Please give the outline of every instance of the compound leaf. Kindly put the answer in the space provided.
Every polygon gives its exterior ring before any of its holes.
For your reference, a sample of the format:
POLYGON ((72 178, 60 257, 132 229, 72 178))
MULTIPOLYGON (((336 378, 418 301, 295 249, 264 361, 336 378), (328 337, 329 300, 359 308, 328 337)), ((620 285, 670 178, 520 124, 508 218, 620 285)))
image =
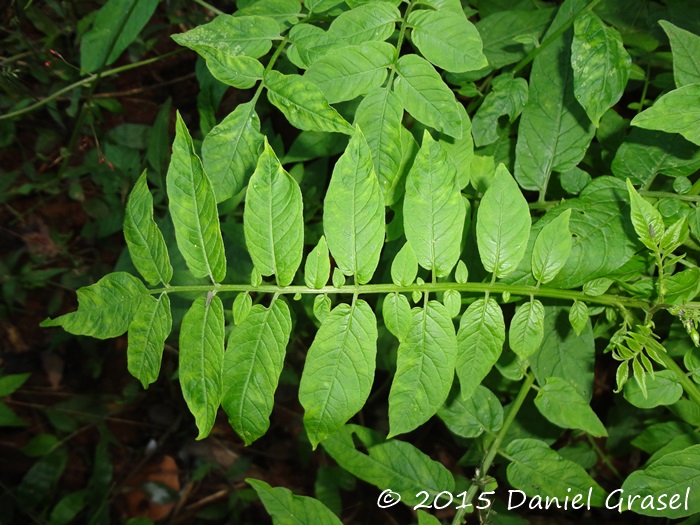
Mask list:
POLYGON ((194 276, 200 278, 209 276, 213 282, 222 282, 226 274, 226 261, 218 216, 215 196, 209 180, 204 171, 200 160, 195 153, 191 137, 183 120, 177 112, 176 135, 173 145, 171 161, 166 178, 170 212, 173 221, 178 248, 182 254, 188 267, 194 276))
POLYGON ((364 300, 355 300, 352 305, 339 304, 324 319, 308 352, 299 387, 299 400, 304 408, 304 424, 310 441, 313 447, 340 428, 363 407, 369 395, 374 378, 378 334, 374 312, 364 300))
POLYGON ((163 293, 157 298, 150 295, 143 296, 140 304, 128 329, 128 342, 127 355, 129 372, 141 382, 144 388, 155 381, 159 374, 165 341, 172 328, 172 320, 170 304, 170 300, 167 294, 163 293))
POLYGON ((412 322, 408 332, 400 343, 397 355, 397 367, 389 395, 389 419, 390 431, 389 436, 393 436, 413 430, 433 416, 446 400, 453 382, 455 362, 457 355, 457 343, 451 318, 445 307, 437 301, 429 301, 424 308, 413 308, 412 313, 412 322))
POLYGON ((190 411, 194 415, 199 432, 197 439, 202 439, 208 435, 214 424, 222 395, 222 370, 224 355, 224 318, 223 305, 219 296, 212 296, 209 305, 206 304, 207 298, 203 297, 197 298, 183 318, 180 335, 179 364, 179 378, 184 398, 190 411))
POLYGON ((355 275, 358 283, 363 284, 370 280, 378 264, 385 233, 385 212, 383 196, 373 168, 370 149, 359 128, 352 137, 345 151, 335 165, 324 202, 323 219, 324 230, 329 249, 342 273, 347 276, 355 275))
POLYGON ((288 306, 283 300, 277 299, 272 302, 268 308, 258 304, 254 306, 244 320, 235 326, 229 337, 223 365, 223 389, 222 406, 227 415, 232 426, 247 446, 263 435, 269 427, 269 419, 274 403, 274 395, 283 366, 286 348, 292 328, 292 322, 288 306))
POLYGON ((153 219, 153 199, 147 185, 146 171, 144 171, 133 188, 127 202, 123 226, 125 239, 128 246, 130 255, 135 267, 148 283, 154 286, 161 282, 167 285, 172 277, 173 273, 165 241, 161 232, 153 219))
POLYGON ((246 244, 255 266, 262 276, 276 275, 279 286, 286 286, 291 283, 302 259, 304 228, 302 211, 303 203, 301 191, 297 183, 282 167, 273 150, 265 140, 265 145, 247 190, 243 219, 246 244))

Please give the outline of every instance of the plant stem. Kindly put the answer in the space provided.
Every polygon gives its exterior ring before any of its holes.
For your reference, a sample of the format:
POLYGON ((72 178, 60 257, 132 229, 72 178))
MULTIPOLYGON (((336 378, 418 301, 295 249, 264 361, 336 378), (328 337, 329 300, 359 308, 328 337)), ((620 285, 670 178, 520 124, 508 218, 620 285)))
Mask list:
POLYGON ((686 374, 675 361, 674 359, 665 352, 658 352, 659 356, 668 370, 674 372, 679 382, 680 382, 689 398, 700 408, 700 389, 686 374))
MULTIPOLYGON (((464 504, 469 504, 476 494, 479 488, 478 478, 482 478, 486 476, 510 427, 514 421, 521 407, 535 380, 534 374, 529 372, 526 376, 517 395, 510 408, 501 428, 491 444, 481 464, 477 477, 472 483, 464 500, 464 504)), ((464 521, 467 508, 460 508, 452 521, 452 525, 461 525, 464 521)))
MULTIPOLYGON (((668 192, 658 191, 649 191, 643 190, 639 191, 640 195, 649 197, 662 198, 672 198, 684 201, 696 202, 700 202, 700 195, 694 194, 692 192, 695 185, 691 189, 689 193, 685 194, 680 194, 668 192)), ((700 192, 700 185, 698 185, 698 192, 700 192)))
POLYGON ((196 3, 200 5, 206 9, 218 15, 222 15, 225 14, 224 12, 215 7, 203 0, 192 0, 196 3))

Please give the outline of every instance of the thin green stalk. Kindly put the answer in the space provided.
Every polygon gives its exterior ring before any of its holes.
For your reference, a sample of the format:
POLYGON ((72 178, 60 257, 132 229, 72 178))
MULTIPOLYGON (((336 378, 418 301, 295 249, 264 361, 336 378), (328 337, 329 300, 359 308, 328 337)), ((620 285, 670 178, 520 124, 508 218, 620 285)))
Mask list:
MULTIPOLYGON (((700 195, 692 193, 694 187, 686 194, 679 194, 670 192, 639 190, 640 195, 648 197, 663 198, 671 198, 683 201, 696 202, 700 202, 700 195)), ((700 185, 698 185, 698 192, 700 192, 700 185)))
MULTIPOLYGON (((480 487, 479 482, 488 472, 510 427, 514 421, 521 407, 535 380, 534 374, 529 372, 526 376, 517 395, 510 408, 498 433, 490 445, 474 481, 473 481, 468 490, 463 503, 467 505, 472 501, 480 487)), ((467 511, 467 507, 458 510, 452 522, 452 525, 463 525, 467 511)))
POLYGON ((399 30, 399 33, 396 46, 396 50, 393 63, 392 63, 390 72, 389 77, 387 82, 387 86, 391 87, 394 77, 396 72, 395 65, 398 60, 403 42, 405 38, 405 34, 407 27, 407 19, 414 6, 420 2, 413 1, 409 3, 409 4, 404 15, 401 20, 401 26, 399 30))
POLYGON ((675 361, 671 356, 664 352, 657 352, 667 369, 675 373, 676 376, 689 398, 700 408, 700 389, 693 380, 688 377, 685 372, 675 361))
POLYGON ((212 12, 218 15, 220 15, 227 14, 222 11, 203 0, 192 0, 196 3, 207 9, 212 12))
MULTIPOLYGON (((604 294, 597 296, 589 296, 580 291, 541 287, 503 283, 471 283, 439 282, 435 283, 414 284, 402 287, 392 284, 378 284, 348 285, 338 288, 331 285, 316 289, 300 285, 282 287, 272 284, 264 284, 256 287, 249 284, 227 284, 205 285, 170 286, 149 290, 149 294, 196 292, 205 293, 212 290, 222 293, 228 292, 232 293, 245 292, 292 294, 381 294, 397 292, 408 293, 415 291, 433 293, 454 290, 467 293, 482 294, 489 292, 495 294, 507 292, 515 296, 530 296, 543 297, 573 301, 578 300, 591 303, 622 308, 631 308, 648 309, 653 306, 657 309, 669 309, 674 305, 662 303, 654 305, 648 302, 630 297, 621 297, 616 295, 604 294)), ((700 309, 700 302, 692 302, 683 306, 687 309, 700 309)))

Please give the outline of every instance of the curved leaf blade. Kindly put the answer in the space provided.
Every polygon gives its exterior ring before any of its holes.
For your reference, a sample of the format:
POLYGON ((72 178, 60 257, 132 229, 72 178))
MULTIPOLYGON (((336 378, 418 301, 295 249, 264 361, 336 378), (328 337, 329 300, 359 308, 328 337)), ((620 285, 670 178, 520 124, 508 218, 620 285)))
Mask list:
POLYGON ((660 20, 659 23, 666 33, 670 41, 673 57, 673 69, 676 86, 679 87, 689 84, 700 83, 700 37, 665 20, 660 20))
POLYGON ((570 208, 562 213, 542 228, 536 238, 532 253, 532 271, 535 278, 538 282, 544 284, 553 280, 566 263, 570 255, 572 242, 569 228, 570 208))
POLYGON ((304 228, 303 219, 303 201, 301 191, 297 183, 282 167, 273 150, 265 140, 264 148, 248 187, 243 218, 245 239, 253 264, 263 276, 275 275, 280 286, 286 286, 291 283, 302 261, 304 228))
POLYGON ((163 293, 158 298, 148 295, 143 297, 128 330, 128 342, 127 355, 129 372, 142 383, 145 389, 158 378, 165 341, 172 328, 172 320, 170 304, 170 300, 167 294, 163 293))
POLYGON ((248 478, 244 480, 253 487, 273 520, 274 525, 299 525, 303 524, 326 525, 342 525, 340 519, 320 501, 311 497, 294 495, 289 489, 282 487, 272 487, 263 481, 248 478))
POLYGON ((374 378, 378 334, 374 312, 364 300, 355 300, 352 305, 340 304, 324 319, 308 352, 299 387, 299 400, 304 408, 304 425, 313 447, 338 430, 363 407, 369 395, 374 378))
POLYGON ((686 85, 669 92, 657 99, 653 106, 636 115, 630 125, 647 129, 658 130, 670 133, 680 133, 683 137, 697 145, 700 145, 700 127, 696 126, 700 118, 700 106, 697 102, 700 98, 700 83, 686 85))
POLYGON ((524 360, 536 352, 540 345, 544 337, 544 322, 545 312, 543 304, 538 299, 534 299, 525 303, 517 309, 511 321, 509 329, 509 344, 514 353, 524 360))
POLYGON ((170 213, 173 221, 178 248, 182 254, 188 267, 194 276, 200 278, 208 276, 214 282, 222 282, 226 274, 226 262, 215 197, 211 184, 205 173, 200 160, 195 153, 193 143, 184 121, 178 111, 177 116, 176 131, 171 160, 166 179, 170 213))
POLYGON ((590 407, 588 401, 576 390, 572 384, 562 378, 554 376, 547 378, 545 384, 539 391, 534 402, 540 412, 551 422, 563 428, 572 428, 582 430, 596 437, 604 437, 608 435, 604 425, 590 407))
POLYGON ((161 282, 166 285, 170 282, 173 272, 164 238, 153 218, 153 199, 147 185, 146 171, 144 171, 133 188, 127 202, 123 226, 125 239, 128 246, 130 255, 135 267, 148 283, 154 286, 161 282))
POLYGON ((329 253, 325 236, 321 235, 318 244, 312 250, 307 257, 304 270, 304 275, 305 283, 309 288, 321 289, 326 285, 330 277, 330 262, 329 253))
POLYGON ((390 2, 378 1, 371 1, 363 5, 360 5, 336 17, 331 24, 328 31, 329 34, 341 38, 349 44, 358 44, 368 41, 384 41, 393 34, 396 22, 401 19, 401 15, 397 7, 390 2))

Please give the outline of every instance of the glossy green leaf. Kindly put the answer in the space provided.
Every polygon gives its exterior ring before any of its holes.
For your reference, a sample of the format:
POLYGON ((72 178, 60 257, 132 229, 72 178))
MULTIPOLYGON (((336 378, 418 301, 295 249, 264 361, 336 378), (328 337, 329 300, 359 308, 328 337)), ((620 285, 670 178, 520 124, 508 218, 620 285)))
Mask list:
POLYGON ((170 300, 167 294, 163 293, 157 298, 150 295, 143 296, 140 304, 128 329, 128 344, 127 355, 129 372, 141 382, 144 388, 155 381, 159 374, 165 341, 172 328, 172 320, 170 304, 170 300))
POLYGON ((540 231, 535 241, 532 253, 532 271, 535 278, 540 284, 545 284, 553 280, 565 265, 571 252, 572 241, 569 229, 569 221, 571 214, 571 210, 566 210, 553 220, 545 225, 540 231))
POLYGON ((252 261, 263 277, 275 274, 280 286, 286 286, 291 283, 302 259, 304 230, 303 217, 303 201, 301 191, 296 181, 284 170, 271 147, 266 143, 247 189, 245 206, 243 218, 245 239, 252 261))
POLYGON ((502 277, 515 270, 523 257, 527 248, 527 244, 530 233, 531 219, 528 205, 517 184, 503 164, 497 167, 495 178, 483 197, 479 208, 476 229, 476 236, 481 260, 486 270, 493 273, 498 277, 502 277))
POLYGON ((455 290, 446 290, 443 295, 443 303, 449 315, 453 318, 458 316, 461 310, 462 304, 461 295, 459 291, 455 290))
POLYGON ((400 20, 401 16, 397 7, 390 2, 380 1, 372 1, 343 13, 334 19, 329 28, 328 33, 341 38, 348 44, 358 44, 369 41, 383 41, 393 34, 396 22, 400 20))
POLYGON ((522 78, 513 78, 512 74, 503 73, 492 80, 492 90, 487 94, 472 121, 474 141, 477 146, 482 146, 496 142, 499 138, 498 132, 499 118, 507 115, 511 123, 519 116, 528 99, 528 85, 526 80, 522 78))
POLYGON ((666 33, 670 41, 673 57, 674 78, 677 87, 695 83, 700 83, 700 37, 665 20, 660 20, 659 23, 666 33))
POLYGON ((218 50, 199 51, 206 60, 207 68, 215 79, 224 84, 240 89, 248 89, 254 86, 263 77, 264 67, 259 60, 246 56, 240 56, 230 55, 218 50))
POLYGON ((214 424, 217 412, 222 396, 222 372, 224 357, 224 318, 223 305, 219 296, 213 296, 209 304, 206 304, 207 298, 197 298, 183 318, 180 333, 179 366, 179 380, 185 400, 190 411, 194 416, 199 432, 197 439, 202 439, 208 435, 214 424))
POLYGON ((268 89, 268 100, 280 110, 291 124, 301 130, 327 132, 352 133, 353 129, 337 111, 331 107, 320 89, 311 81, 299 75, 284 75, 272 69, 264 74, 264 82, 268 89))
POLYGON ((406 237, 412 248, 420 265, 427 270, 433 270, 437 276, 445 276, 449 274, 459 258, 466 208, 456 181, 456 169, 440 144, 432 139, 431 135, 425 130, 421 148, 407 177, 403 208, 411 212, 404 214, 404 228, 406 237))
POLYGON ((455 485, 453 475, 440 463, 435 461, 411 444, 395 439, 386 440, 374 431, 357 425, 347 425, 322 443, 324 449, 340 466, 358 478, 383 490, 389 489, 399 494, 403 503, 413 506, 423 500, 417 493, 423 490, 428 492, 433 498, 442 491, 452 491, 455 485), (358 439, 366 453, 356 447, 353 437, 358 439))
POLYGON ((252 299, 250 293, 246 292, 240 292, 233 301, 232 312, 234 324, 238 325, 242 323, 249 314, 252 308, 252 299))
POLYGON ((400 344, 397 355, 397 367, 389 395, 389 437, 412 431, 433 416, 446 400, 454 378, 455 361, 457 356, 457 343, 451 318, 444 306, 436 301, 429 301, 425 307, 413 309, 410 329, 400 344))
POLYGON ((434 516, 422 510, 418 510, 417 513, 418 521, 418 525, 441 525, 441 522, 434 516))
POLYGON ((437 11, 420 9, 412 11, 408 17, 407 22, 411 29, 411 39, 424 57, 431 62, 442 69, 456 73, 477 70, 487 66, 488 62, 482 51, 482 41, 476 28, 466 17, 463 12, 456 13, 443 9, 437 11))
POLYGON ((551 377, 546 379, 545 385, 539 390, 534 402, 540 412, 551 422, 563 428, 572 428, 582 430, 596 437, 608 436, 604 426, 587 402, 571 383, 559 377, 551 377))
POLYGON ((574 91, 576 98, 586 111, 590 119, 597 127, 603 114, 620 100, 628 80, 631 63, 631 58, 625 49, 619 32, 613 28, 608 26, 594 13, 588 12, 578 16, 574 22, 574 35, 571 50, 571 63, 573 70, 574 91))
POLYGON ((601 507, 605 505, 606 493, 581 466, 562 457, 543 442, 535 439, 516 439, 508 445, 506 452, 512 460, 507 469, 508 480, 513 487, 524 492, 531 497, 535 495, 557 497, 561 501, 568 497, 569 502, 579 494, 583 496, 578 500, 578 504, 587 503, 590 489, 590 506, 601 507))
POLYGON ((390 293, 385 296, 382 307, 383 320, 386 328, 401 342, 409 332, 412 325, 412 317, 411 308, 407 298, 403 295, 398 293, 390 293))
POLYGON ((89 73, 94 72, 114 62, 136 38, 154 13, 158 4, 158 0, 109 0, 97 11, 91 29, 83 34, 80 40, 80 62, 82 71, 89 73))
POLYGON ((313 82, 319 87, 330 103, 352 100, 382 86, 388 74, 388 67, 393 63, 395 48, 390 44, 383 42, 365 42, 365 43, 343 47, 325 55, 314 62, 303 76, 313 82))
MULTIPOLYGON (((438 141, 449 157, 453 162, 457 171, 457 184, 460 189, 465 188, 469 183, 471 176, 471 166, 474 155, 474 142, 472 136, 472 124, 464 106, 458 103, 458 112, 462 120, 461 129, 461 138, 457 138, 441 133, 438 136, 438 141)), ((470 205, 468 200, 464 200, 467 208, 467 213, 469 216, 470 205)))
POLYGON ((646 409, 664 405, 671 405, 679 400, 683 393, 683 389, 674 372, 667 370, 662 370, 646 377, 646 395, 642 390, 638 382, 634 381, 627 382, 624 389, 624 395, 625 399, 635 406, 646 409))
POLYGON ((576 335, 580 335, 584 330, 588 324, 589 320, 589 315, 588 308, 585 302, 576 300, 571 307, 569 313, 569 321, 576 335))
POLYGON ((505 340, 505 324, 501 308, 492 297, 487 300, 480 298, 470 305, 462 316, 457 334, 458 354, 456 364, 456 371, 459 379, 462 398, 468 399, 489 372, 500 356, 505 340))
POLYGON ((335 267, 332 274, 332 280, 333 286, 337 288, 341 288, 345 285, 346 281, 345 276, 339 268, 335 267))
POLYGON ((241 104, 220 123, 213 128, 204 138, 202 145, 202 160, 205 171, 211 182, 218 203, 232 197, 241 191, 253 172, 263 145, 263 136, 260 132, 260 120, 256 112, 254 102, 241 104))
MULTIPOLYGON (((525 189, 541 191, 546 187, 552 171, 563 172, 576 166, 583 157, 594 134, 594 127, 575 97, 570 55, 572 30, 568 30, 543 49, 534 59, 531 70, 528 101, 521 116, 516 147, 515 170, 516 181, 525 189)), ((567 0, 560 8, 546 34, 545 39, 570 21, 586 4, 586 0, 567 0)))
POLYGON ((455 280, 457 283, 464 284, 468 282, 468 277, 469 275, 468 270, 464 262, 461 259, 457 264, 455 272, 455 280))
POLYGON ((680 133, 683 137, 697 145, 700 145, 700 128, 696 125, 700 118, 700 106, 697 102, 700 98, 700 83, 686 85, 669 92, 657 99, 653 106, 636 115, 630 125, 647 129, 658 130, 670 133, 680 133))
POLYGON ((646 247, 653 251, 658 250, 658 244, 665 231, 665 228, 662 216, 656 208, 639 195, 630 181, 628 179, 627 186, 631 203, 631 220, 638 237, 646 247))
POLYGON ((700 268, 694 267, 679 272, 667 278, 665 282, 666 288, 665 301, 671 304, 675 304, 682 305, 692 301, 700 292, 700 268))
POLYGON ((299 21, 299 14, 301 10, 301 3, 296 0, 257 0, 245 6, 242 5, 237 9, 234 16, 239 17, 255 15, 263 15, 272 19, 278 23, 280 31, 285 30, 299 21))
POLYGON ((215 196, 209 180, 204 171, 200 160, 195 153, 192 140, 185 124, 178 111, 177 117, 176 132, 171 160, 166 179, 170 213, 173 221, 178 248, 193 275, 199 278, 208 277, 214 282, 222 282, 226 274, 226 261, 215 196))
POLYGON ((431 64, 424 59, 414 54, 407 54, 400 57, 395 66, 397 74, 393 88, 408 112, 419 121, 455 138, 462 138, 462 118, 459 110, 459 106, 452 92, 431 64))
POLYGON ((401 100, 397 94, 386 88, 381 88, 370 93, 360 102, 355 114, 355 123, 363 131, 371 152, 376 174, 385 198, 386 205, 390 205, 397 201, 400 190, 398 186, 400 181, 402 158, 401 138, 403 107, 401 100))
POLYGON ((330 314, 332 305, 330 299, 327 294, 318 294, 314 299, 313 308, 313 312, 318 321, 322 323, 326 317, 330 314))
POLYGON ((391 271, 392 281, 398 286, 409 286, 415 281, 418 270, 418 264, 415 253, 412 248, 410 242, 406 242, 396 255, 391 266, 391 271))
POLYGON ((324 287, 327 283, 330 277, 330 261, 328 248, 325 237, 322 235, 317 244, 307 256, 304 271, 305 284, 309 287, 319 289, 324 287))
POLYGON ((595 347, 593 333, 589 323, 580 335, 576 335, 571 328, 567 316, 566 307, 545 306, 545 336, 538 350, 530 358, 531 367, 539 384, 543 385, 549 377, 558 377, 566 380, 573 385, 578 393, 582 395, 584 399, 590 400, 593 392, 593 373, 595 358, 595 347))
POLYGON ((545 312, 543 304, 538 299, 534 299, 525 303, 517 309, 511 321, 509 329, 509 347, 523 360, 529 357, 539 348, 544 336, 544 322, 545 312))
POLYGON ((264 434, 269 427, 269 419, 274 403, 274 395, 284 363, 284 358, 292 327, 292 322, 288 306, 283 300, 275 299, 268 308, 261 305, 255 305, 247 316, 236 326, 230 334, 223 362, 223 380, 224 390, 221 404, 229 419, 230 423, 247 446, 264 434))
POLYGON ((294 495, 289 489, 282 487, 272 487, 263 481, 248 478, 244 480, 253 487, 273 520, 273 525, 343 525, 339 518, 321 502, 311 497, 294 495))
POLYGON ((146 171, 144 171, 132 190, 127 203, 124 220, 124 234, 131 258, 134 265, 147 282, 153 286, 159 283, 168 284, 172 276, 173 272, 163 235, 153 219, 153 199, 147 185, 146 171))
POLYGON ((640 497, 630 500, 626 497, 620 504, 624 510, 629 509, 638 514, 675 519, 695 515, 700 512, 700 500, 695 497, 700 489, 700 445, 694 445, 679 451, 673 452, 663 456, 643 470, 638 470, 629 475, 622 485, 623 497, 632 494, 640 497))
POLYGON ((320 13, 326 11, 339 4, 342 3, 342 0, 308 0, 304 2, 306 8, 315 13, 320 13))
POLYGON ((618 149, 613 160, 611 168, 614 175, 623 180, 629 178, 635 185, 642 186, 646 184, 659 173, 674 177, 681 177, 693 174, 700 168, 700 148, 679 135, 638 128, 632 128, 631 132, 618 149))
POLYGON ((126 332, 140 304, 142 296, 148 292, 141 280, 125 272, 115 272, 107 275, 94 284, 77 290, 78 310, 53 319, 45 319, 40 326, 45 327, 62 326, 67 332, 77 335, 84 335, 104 339, 116 337, 126 332))
POLYGON ((369 395, 374 378, 378 334, 374 312, 364 300, 355 300, 352 305, 342 303, 335 307, 324 320, 307 354, 299 388, 299 400, 304 409, 304 425, 313 447, 340 428, 363 407, 369 395))
POLYGON ((502 426, 504 417, 504 411, 497 397, 486 387, 478 385, 471 396, 465 400, 461 395, 456 395, 453 399, 449 400, 439 409, 437 414, 452 433, 465 438, 476 438, 484 432, 493 433, 497 432, 502 426))
POLYGON ((358 283, 363 284, 369 282, 378 264, 385 233, 385 211, 383 197, 374 171, 370 149, 362 133, 359 128, 352 137, 344 153, 335 164, 324 202, 323 218, 324 230, 329 249, 342 273, 347 276, 355 275, 358 283))
POLYGON ((293 27, 288 34, 288 38, 293 44, 287 51, 288 56, 293 63, 303 69, 310 67, 314 62, 322 57, 333 49, 340 48, 347 45, 341 37, 323 30, 322 28, 308 24, 300 24, 293 27))

